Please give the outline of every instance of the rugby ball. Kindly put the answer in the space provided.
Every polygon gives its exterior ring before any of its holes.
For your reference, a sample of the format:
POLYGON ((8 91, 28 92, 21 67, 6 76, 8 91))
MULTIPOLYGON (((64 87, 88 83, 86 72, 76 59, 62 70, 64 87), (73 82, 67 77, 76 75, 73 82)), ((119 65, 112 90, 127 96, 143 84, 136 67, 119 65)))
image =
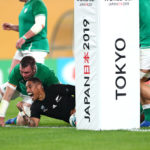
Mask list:
POLYGON ((71 115, 69 119, 69 122, 71 126, 76 127, 76 120, 75 113, 71 115))

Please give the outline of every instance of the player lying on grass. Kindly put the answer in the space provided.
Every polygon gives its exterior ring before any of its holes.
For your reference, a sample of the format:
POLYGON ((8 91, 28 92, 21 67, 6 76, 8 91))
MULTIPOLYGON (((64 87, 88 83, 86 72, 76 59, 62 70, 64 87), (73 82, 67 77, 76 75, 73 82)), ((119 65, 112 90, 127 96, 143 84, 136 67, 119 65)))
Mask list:
POLYGON ((31 78, 26 82, 26 86, 28 95, 32 98, 33 102, 30 109, 31 111, 31 116, 29 117, 25 112, 21 101, 17 105, 17 106, 21 113, 27 125, 33 127, 37 127, 39 124, 41 115, 44 115, 53 118, 59 119, 69 123, 69 121, 71 121, 70 125, 75 126, 75 87, 71 85, 58 84, 54 84, 50 86, 46 87, 43 87, 42 83, 38 78, 34 77, 32 78, 31 78), (70 115, 71 117, 74 120, 70 120, 70 115))
MULTIPOLYGON (((30 78, 34 76, 34 77, 38 77, 42 82, 43 86, 49 86, 53 84, 59 84, 58 78, 55 76, 54 72, 44 65, 39 63, 36 63, 34 58, 30 56, 26 56, 21 60, 20 64, 16 65, 11 72, 9 76, 8 86, 6 88, 4 95, 0 104, 0 126, 4 126, 5 125, 4 121, 5 115, 9 105, 10 100, 14 98, 21 97, 23 98, 22 103, 24 105, 24 109, 29 116, 30 114, 30 107, 33 101, 32 100, 30 96, 28 96, 26 89, 26 81, 30 78)), ((24 120, 20 114, 20 112, 17 117, 17 120, 16 118, 12 119, 15 121, 16 120, 18 125, 23 125, 25 124, 24 120)))

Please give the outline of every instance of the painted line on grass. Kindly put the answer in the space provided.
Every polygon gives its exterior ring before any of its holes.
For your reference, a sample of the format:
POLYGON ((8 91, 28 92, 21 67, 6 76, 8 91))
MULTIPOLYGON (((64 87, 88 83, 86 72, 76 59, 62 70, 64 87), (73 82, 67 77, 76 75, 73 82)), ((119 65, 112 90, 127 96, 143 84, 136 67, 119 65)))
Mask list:
POLYGON ((71 127, 67 126, 44 126, 34 127, 24 126, 10 125, 5 125, 5 127, 12 128, 74 128, 70 126, 71 127))
MULTIPOLYGON (((33 127, 23 126, 9 125, 5 125, 5 127, 10 128, 73 128, 75 127, 67 126, 45 126, 33 127)), ((124 130, 122 131, 127 131, 138 132, 150 132, 150 129, 126 129, 128 130, 124 130)), ((121 131, 122 130, 115 130, 117 131, 121 131)), ((103 129, 102 131, 104 131, 103 129)), ((112 131, 112 130, 111 129, 111 131, 112 131)))
POLYGON ((127 131, 131 131, 142 132, 150 132, 150 129, 132 129, 127 131))

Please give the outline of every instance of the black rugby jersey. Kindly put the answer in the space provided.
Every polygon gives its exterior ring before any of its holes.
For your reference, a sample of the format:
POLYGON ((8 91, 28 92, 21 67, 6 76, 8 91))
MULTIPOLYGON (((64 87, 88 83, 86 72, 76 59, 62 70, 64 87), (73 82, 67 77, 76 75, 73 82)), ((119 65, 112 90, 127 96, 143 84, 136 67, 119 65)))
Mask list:
POLYGON ((41 115, 43 115, 54 118, 66 121, 67 122, 69 122, 69 119, 71 110, 75 108, 75 86, 62 84, 54 84, 50 86, 45 88, 46 98, 42 101, 37 100, 33 102, 32 106, 31 107, 31 117, 40 118, 41 115))

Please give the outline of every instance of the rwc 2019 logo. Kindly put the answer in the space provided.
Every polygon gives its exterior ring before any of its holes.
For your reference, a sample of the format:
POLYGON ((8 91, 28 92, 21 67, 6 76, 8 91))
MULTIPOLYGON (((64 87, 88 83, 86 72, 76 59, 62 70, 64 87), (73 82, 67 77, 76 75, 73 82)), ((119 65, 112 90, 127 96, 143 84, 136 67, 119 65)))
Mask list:
POLYGON ((80 3, 79 6, 92 6, 94 4, 92 3, 96 1, 94 0, 78 0, 76 1, 80 3))
POLYGON ((111 6, 129 6, 131 1, 134 1, 132 0, 105 0, 103 1, 108 2, 108 5, 111 6))

